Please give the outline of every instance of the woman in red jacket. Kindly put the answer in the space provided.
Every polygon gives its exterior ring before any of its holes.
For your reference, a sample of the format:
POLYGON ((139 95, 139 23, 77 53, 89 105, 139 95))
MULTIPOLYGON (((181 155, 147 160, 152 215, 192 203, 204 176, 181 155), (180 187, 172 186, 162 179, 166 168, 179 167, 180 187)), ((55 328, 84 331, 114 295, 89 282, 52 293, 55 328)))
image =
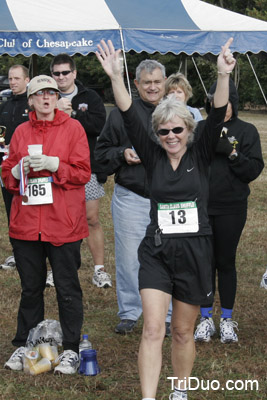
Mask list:
POLYGON ((17 267, 21 282, 22 290, 17 323, 17 332, 12 344, 18 348, 5 365, 9 369, 22 370, 22 360, 29 331, 44 319, 44 303, 43 294, 46 282, 46 257, 52 266, 57 295, 59 314, 63 335, 63 352, 59 357, 60 362, 54 371, 64 373, 75 373, 79 365, 78 349, 83 318, 82 293, 77 272, 81 262, 80 251, 81 240, 89 235, 85 209, 85 183, 89 181, 91 176, 90 159, 87 137, 81 124, 56 108, 58 97, 58 88, 54 79, 48 76, 41 75, 33 78, 29 84, 27 93, 29 105, 33 111, 29 116, 29 121, 22 124, 15 131, 10 144, 10 152, 8 158, 2 163, 2 175, 6 188, 14 195, 11 209, 9 234, 13 244, 17 267), (38 154, 32 153, 28 146, 37 143, 41 149, 38 154))

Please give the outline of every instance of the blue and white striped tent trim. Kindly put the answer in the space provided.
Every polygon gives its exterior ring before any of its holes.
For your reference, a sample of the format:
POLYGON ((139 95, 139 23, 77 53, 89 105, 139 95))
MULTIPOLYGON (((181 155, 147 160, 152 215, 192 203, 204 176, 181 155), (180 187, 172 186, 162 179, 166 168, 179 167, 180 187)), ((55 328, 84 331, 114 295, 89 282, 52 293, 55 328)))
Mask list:
POLYGON ((34 54, 42 56, 49 54, 55 55, 59 53, 66 52, 71 55, 78 53, 85 55, 91 52, 95 52, 97 43, 102 39, 111 39, 116 48, 122 48, 126 52, 133 50, 137 52, 145 51, 149 53, 159 52, 163 54, 170 52, 177 54, 183 53, 190 55, 197 53, 201 55, 209 53, 216 54, 220 52, 221 46, 230 36, 234 37, 232 51, 244 54, 248 52, 257 54, 262 51, 267 52, 267 22, 255 19, 214 6, 199 0, 52 0, 0 0, 0 54, 8 54, 12 56, 19 54, 27 56, 34 54))

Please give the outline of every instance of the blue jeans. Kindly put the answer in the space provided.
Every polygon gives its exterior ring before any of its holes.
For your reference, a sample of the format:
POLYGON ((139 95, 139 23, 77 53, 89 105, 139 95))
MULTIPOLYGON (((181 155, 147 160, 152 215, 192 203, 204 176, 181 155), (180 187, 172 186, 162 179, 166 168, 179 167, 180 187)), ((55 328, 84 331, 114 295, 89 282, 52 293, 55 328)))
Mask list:
MULTIPOLYGON (((118 315, 121 320, 124 319, 138 320, 142 312, 142 307, 141 298, 139 293, 138 276, 139 271, 138 250, 140 244, 145 235, 146 228, 150 221, 149 213, 150 209, 150 200, 142 197, 127 189, 117 184, 115 184, 112 200, 112 214, 114 227, 115 241, 116 282, 116 286, 118 306, 119 310, 118 315)), ((168 313, 167 321, 171 321, 171 306, 168 313)))

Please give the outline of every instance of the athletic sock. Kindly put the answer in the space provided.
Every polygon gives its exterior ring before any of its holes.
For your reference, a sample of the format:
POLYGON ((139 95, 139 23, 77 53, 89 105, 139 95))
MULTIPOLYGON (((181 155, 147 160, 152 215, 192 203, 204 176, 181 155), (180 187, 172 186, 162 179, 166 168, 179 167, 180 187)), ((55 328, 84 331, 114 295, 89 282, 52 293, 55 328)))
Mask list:
POLYGON ((141 400, 155 400, 155 398, 144 398, 141 400))
POLYGON ((231 309, 221 308, 221 318, 223 319, 230 318, 231 320, 232 316, 233 309, 231 309))
POLYGON ((174 387, 174 393, 178 394, 176 395, 182 394, 187 392, 187 389, 179 389, 176 387, 174 387))
POLYGON ((95 272, 97 272, 101 269, 104 269, 104 265, 96 265, 94 266, 95 272))
POLYGON ((213 307, 201 307, 200 309, 201 315, 202 317, 207 318, 212 318, 213 312, 213 307))

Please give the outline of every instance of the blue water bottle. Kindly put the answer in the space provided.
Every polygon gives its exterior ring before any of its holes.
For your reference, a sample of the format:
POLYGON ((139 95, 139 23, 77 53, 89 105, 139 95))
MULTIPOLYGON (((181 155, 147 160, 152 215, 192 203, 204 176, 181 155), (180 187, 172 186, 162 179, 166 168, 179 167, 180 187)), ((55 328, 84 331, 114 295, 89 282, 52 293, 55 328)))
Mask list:
POLYGON ((88 349, 90 350, 82 350, 80 354, 80 364, 79 373, 85 375, 90 376, 94 376, 100 373, 100 369, 97 360, 97 354, 96 350, 92 349, 88 349))

